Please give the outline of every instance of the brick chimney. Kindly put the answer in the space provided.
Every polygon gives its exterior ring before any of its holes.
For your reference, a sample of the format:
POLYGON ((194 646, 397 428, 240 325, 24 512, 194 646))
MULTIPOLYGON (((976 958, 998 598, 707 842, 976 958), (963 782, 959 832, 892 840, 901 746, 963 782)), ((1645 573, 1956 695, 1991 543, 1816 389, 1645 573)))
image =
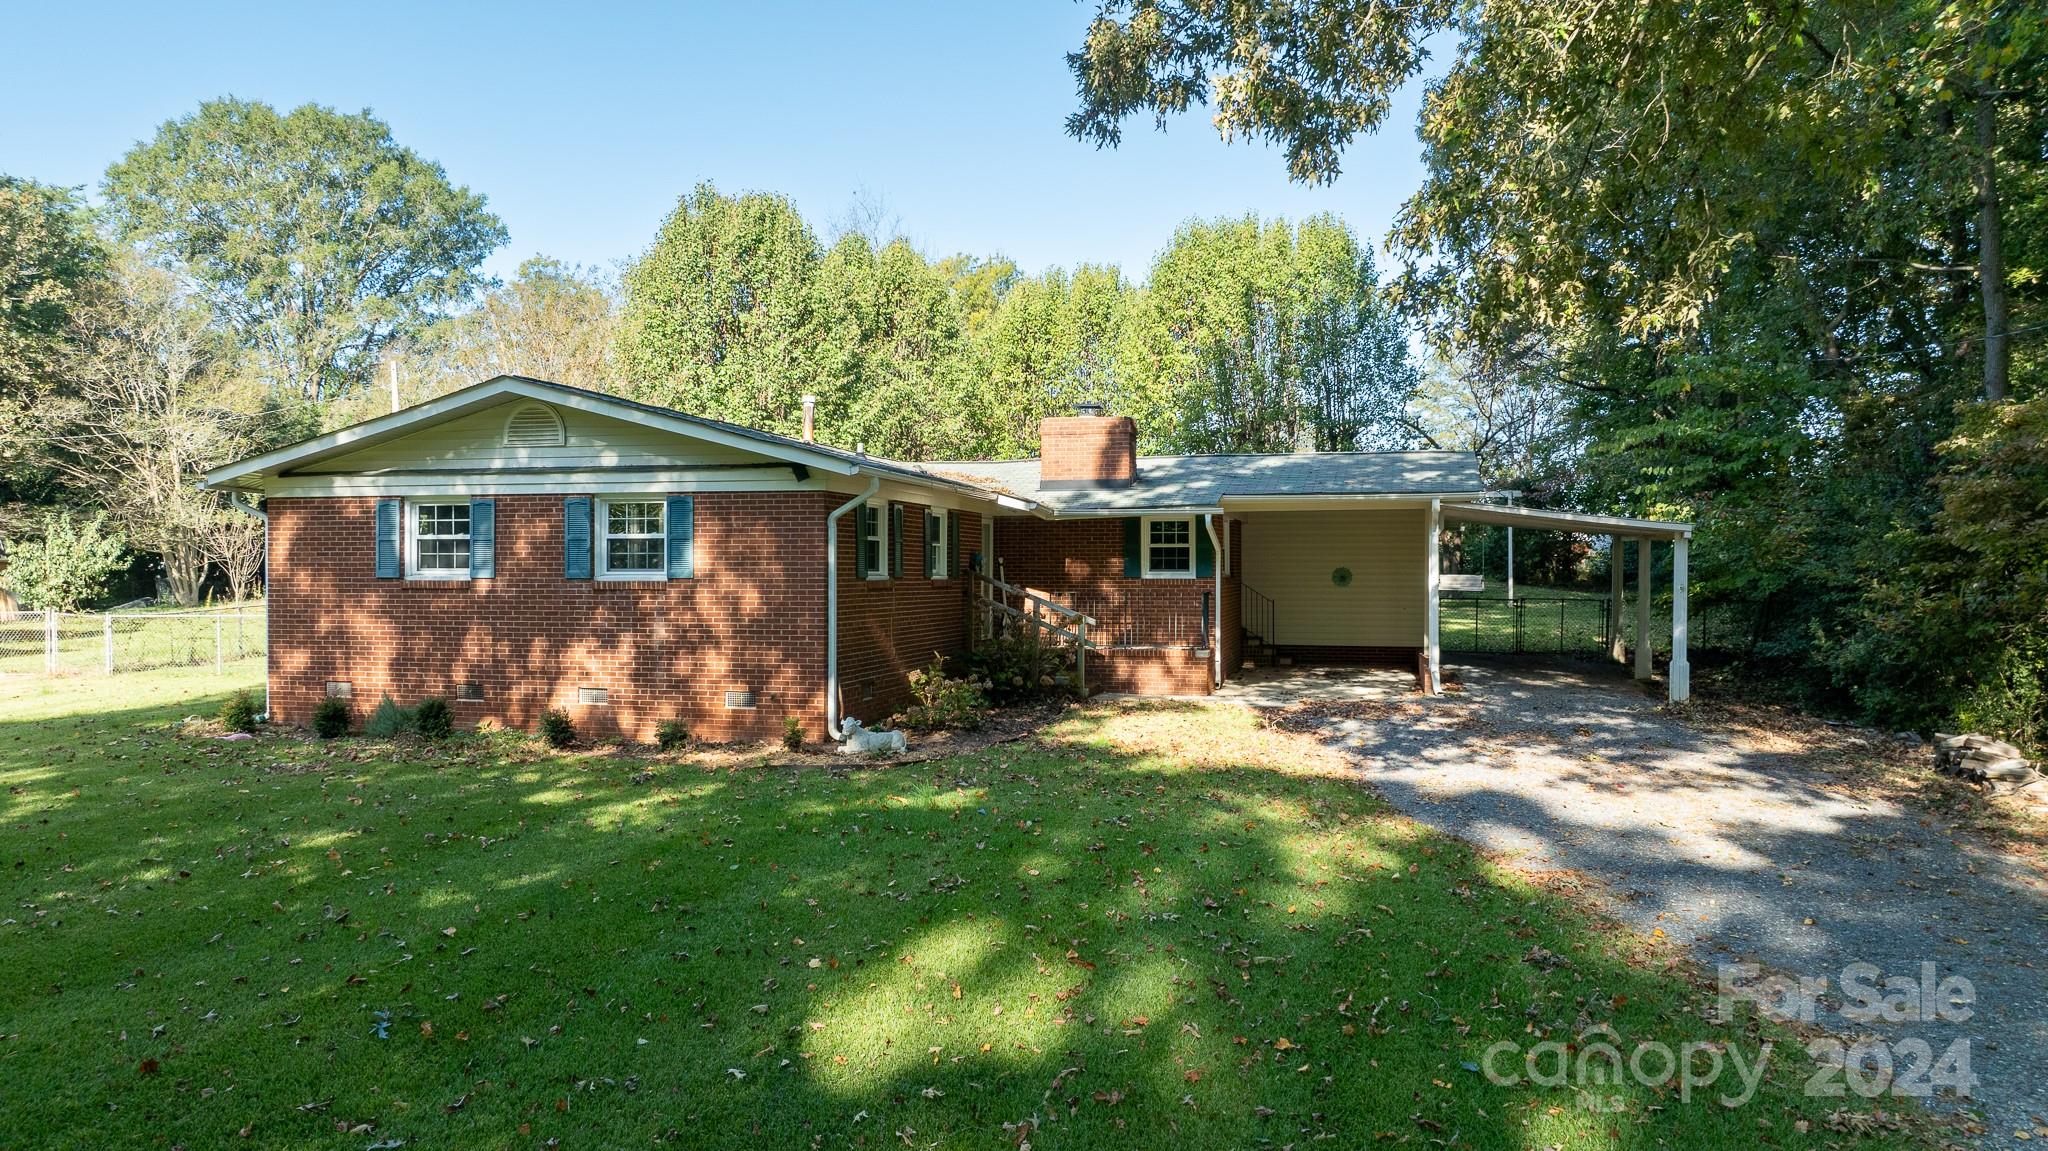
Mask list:
POLYGON ((1105 416, 1099 403, 1077 404, 1075 416, 1042 418, 1040 425, 1041 487, 1052 491, 1105 487, 1126 487, 1136 482, 1135 423, 1131 418, 1105 416))

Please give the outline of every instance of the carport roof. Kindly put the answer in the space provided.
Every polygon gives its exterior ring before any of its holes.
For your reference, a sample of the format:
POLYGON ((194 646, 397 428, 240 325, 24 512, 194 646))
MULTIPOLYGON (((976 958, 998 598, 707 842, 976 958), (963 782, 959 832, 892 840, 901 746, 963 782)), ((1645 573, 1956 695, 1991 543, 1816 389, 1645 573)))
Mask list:
POLYGON ((1494 504, 1445 502, 1442 506, 1442 516, 1448 520, 1598 535, 1675 540, 1689 538, 1693 530, 1692 523, 1649 520, 1556 510, 1506 506, 1494 504))
POLYGON ((1411 451, 1139 456, 1136 482, 1126 487, 1093 487, 1067 490, 1042 487, 1038 459, 938 462, 921 465, 932 473, 1026 498, 1060 515, 1133 514, 1156 510, 1216 509, 1245 500, 1326 499, 1348 497, 1476 498, 1484 492, 1474 454, 1448 451, 1411 451))

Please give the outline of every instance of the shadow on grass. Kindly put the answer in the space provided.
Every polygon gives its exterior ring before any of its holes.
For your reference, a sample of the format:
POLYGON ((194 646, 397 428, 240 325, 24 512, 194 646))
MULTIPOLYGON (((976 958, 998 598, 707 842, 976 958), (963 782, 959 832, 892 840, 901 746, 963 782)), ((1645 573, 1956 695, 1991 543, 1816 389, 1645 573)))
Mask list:
POLYGON ((1608 943, 1559 902, 1497 875, 1466 848, 1398 818, 1356 784, 1289 764, 1291 742, 1199 708, 1086 709, 1033 742, 904 769, 719 771, 632 757, 543 755, 508 741, 437 748, 192 739, 160 725, 200 705, 181 704, 0 728, 9 921, 0 930, 0 1073, 8 1082, 0 1145, 492 1146, 674 1144, 700 1146, 1233 1146, 1382 1141, 1469 1147, 1821 1145, 1829 1102, 1797 1098, 1798 1071, 1780 1056, 1756 1100, 1731 1110, 1712 1097, 1626 1082, 1584 1090, 1495 1085, 1474 1070, 1492 1045, 1618 1035, 1625 1056, 1638 1040, 1724 1042, 1755 1058, 1755 1037, 1699 1018, 1699 994, 1650 958, 1608 943))

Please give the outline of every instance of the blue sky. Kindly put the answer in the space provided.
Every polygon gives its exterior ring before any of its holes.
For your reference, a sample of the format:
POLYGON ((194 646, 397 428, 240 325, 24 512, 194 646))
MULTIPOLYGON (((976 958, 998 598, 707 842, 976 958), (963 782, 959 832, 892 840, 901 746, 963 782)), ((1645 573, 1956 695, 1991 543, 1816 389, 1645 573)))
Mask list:
POLYGON ((10 13, 11 61, 0 73, 0 172, 94 189, 107 164, 161 123, 216 95, 375 110, 402 143, 443 164, 453 179, 487 195, 512 235, 490 267, 502 275, 533 253, 604 267, 642 251, 678 195, 706 178, 728 191, 765 189, 787 193, 823 232, 866 190, 928 254, 1004 252, 1032 272, 1053 264, 1114 261, 1139 276, 1181 221, 1199 215, 1338 213, 1375 246, 1421 175, 1414 127, 1420 85, 1410 84, 1385 131, 1352 146, 1343 178, 1323 188, 1288 184, 1280 154, 1260 145, 1223 145, 1202 112, 1176 120, 1165 135, 1138 121, 1119 151, 1098 151, 1063 134, 1076 97, 1062 54, 1079 44, 1094 4, 1061 2, 914 4, 279 4, 35 4, 10 13))

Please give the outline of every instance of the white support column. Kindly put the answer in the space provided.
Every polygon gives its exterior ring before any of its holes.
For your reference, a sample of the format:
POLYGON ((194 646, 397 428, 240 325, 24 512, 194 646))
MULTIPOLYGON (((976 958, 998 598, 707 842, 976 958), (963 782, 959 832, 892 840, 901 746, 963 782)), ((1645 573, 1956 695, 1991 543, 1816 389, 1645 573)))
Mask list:
POLYGON ((1651 611, 1652 607, 1652 553, 1651 540, 1647 537, 1637 539, 1637 578, 1636 582, 1637 602, 1636 648, 1634 664, 1634 679, 1648 680, 1653 677, 1653 652, 1651 611))
POLYGON ((1685 702, 1689 697, 1689 665, 1688 652, 1689 538, 1680 536, 1673 541, 1673 559, 1672 654, 1669 672, 1669 701, 1675 703, 1685 702))
POLYGON ((1429 691, 1433 694, 1441 692, 1440 630, 1439 609, 1441 500, 1431 499, 1427 518, 1426 565, 1426 627, 1424 652, 1429 691))
POLYGON ((1617 534, 1610 540, 1610 567, 1608 625, 1610 644, 1609 657, 1618 663, 1626 662, 1626 644, 1622 633, 1623 611, 1623 565, 1625 561, 1625 540, 1617 534))
POLYGON ((1514 527, 1510 524, 1506 529, 1506 597, 1511 606, 1515 599, 1514 552, 1514 527))

